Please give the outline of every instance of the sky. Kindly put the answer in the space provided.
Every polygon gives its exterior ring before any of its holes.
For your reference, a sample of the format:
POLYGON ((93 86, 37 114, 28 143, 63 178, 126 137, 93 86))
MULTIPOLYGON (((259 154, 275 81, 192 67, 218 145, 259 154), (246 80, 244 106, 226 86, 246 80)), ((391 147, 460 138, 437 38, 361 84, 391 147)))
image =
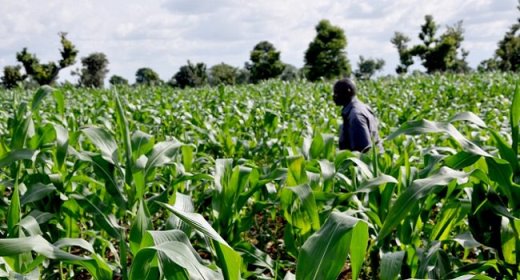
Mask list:
POLYGON ((248 59, 250 52, 258 42, 268 40, 281 52, 282 61, 301 68, 304 63, 304 52, 316 34, 315 27, 322 18, 344 29, 348 44, 346 49, 348 58, 355 70, 360 54, 366 58, 382 58, 387 62, 382 73, 393 74, 398 63, 398 55, 390 40, 395 31, 400 31, 412 38, 411 44, 418 43, 417 36, 426 14, 431 14, 440 27, 440 32, 462 19, 465 39, 462 46, 469 51, 468 62, 474 68, 483 60, 492 56, 498 42, 520 15, 517 9, 518 0, 365 0, 277 0, 153 0, 147 1, 125 0, 67 0, 0 0, 0 67, 16 64, 16 53, 24 47, 39 57, 41 62, 56 61, 60 58, 59 32, 64 31, 80 52, 76 64, 60 72, 60 80, 74 80, 70 72, 81 67, 80 58, 95 52, 104 52, 110 61, 108 77, 117 74, 135 82, 135 72, 142 67, 149 67, 157 71, 163 80, 168 80, 189 60, 193 62, 204 62, 208 67, 223 62, 241 68, 248 59))

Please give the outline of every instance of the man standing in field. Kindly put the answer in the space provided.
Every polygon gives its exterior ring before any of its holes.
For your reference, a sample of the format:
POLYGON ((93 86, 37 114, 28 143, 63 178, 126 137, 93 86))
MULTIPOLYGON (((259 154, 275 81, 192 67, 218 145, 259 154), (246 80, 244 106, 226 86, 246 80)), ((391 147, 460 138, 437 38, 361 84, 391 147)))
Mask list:
POLYGON ((382 142, 379 136, 378 129, 378 121, 371 109, 371 108, 356 98, 357 89, 354 83, 349 79, 345 78, 336 82, 333 88, 333 99, 336 105, 343 106, 342 113, 343 123, 340 127, 339 148, 341 150, 347 149, 353 151, 358 151, 364 153, 370 150, 373 146, 377 146, 379 152, 383 152, 382 142))

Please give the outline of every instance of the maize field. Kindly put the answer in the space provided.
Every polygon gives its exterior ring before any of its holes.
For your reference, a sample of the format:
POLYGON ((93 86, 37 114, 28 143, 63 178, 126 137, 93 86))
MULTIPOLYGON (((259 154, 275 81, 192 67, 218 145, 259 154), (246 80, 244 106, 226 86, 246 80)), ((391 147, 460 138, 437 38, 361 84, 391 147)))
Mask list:
POLYGON ((165 87, 127 87, 108 89, 87 89, 68 87, 0 91, 0 279, 404 279, 519 279, 520 272, 520 195, 520 168, 518 152, 520 115, 520 85, 516 74, 474 74, 464 75, 438 75, 383 78, 358 83, 359 99, 371 106, 379 118, 385 151, 362 153, 337 150, 337 130, 342 121, 339 108, 332 103, 331 83, 267 81, 256 85, 208 87, 182 90, 165 87))

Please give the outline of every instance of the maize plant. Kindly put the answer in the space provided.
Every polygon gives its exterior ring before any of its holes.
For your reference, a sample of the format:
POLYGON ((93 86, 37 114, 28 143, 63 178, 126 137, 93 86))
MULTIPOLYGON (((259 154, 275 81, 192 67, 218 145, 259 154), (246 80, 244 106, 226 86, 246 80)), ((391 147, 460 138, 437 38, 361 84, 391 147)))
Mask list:
POLYGON ((209 87, 183 90, 164 87, 121 87, 103 90, 65 87, 0 91, 0 279, 409 279, 518 279, 520 265, 520 166, 519 161, 520 87, 514 74, 441 75, 386 78, 359 83, 359 98, 372 106, 380 121, 380 134, 384 136, 384 152, 361 153, 337 150, 338 127, 341 123, 340 108, 333 106, 330 83, 268 81, 254 85, 209 87))

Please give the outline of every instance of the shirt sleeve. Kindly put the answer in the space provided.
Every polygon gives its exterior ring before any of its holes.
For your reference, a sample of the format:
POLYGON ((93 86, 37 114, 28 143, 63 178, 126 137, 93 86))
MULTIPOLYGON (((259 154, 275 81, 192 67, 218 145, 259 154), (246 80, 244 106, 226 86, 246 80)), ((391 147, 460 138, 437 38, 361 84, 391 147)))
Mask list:
POLYGON ((351 118, 349 124, 349 137, 351 149, 352 151, 366 152, 371 146, 371 141, 368 121, 366 119, 364 116, 358 115, 358 116, 351 118))

